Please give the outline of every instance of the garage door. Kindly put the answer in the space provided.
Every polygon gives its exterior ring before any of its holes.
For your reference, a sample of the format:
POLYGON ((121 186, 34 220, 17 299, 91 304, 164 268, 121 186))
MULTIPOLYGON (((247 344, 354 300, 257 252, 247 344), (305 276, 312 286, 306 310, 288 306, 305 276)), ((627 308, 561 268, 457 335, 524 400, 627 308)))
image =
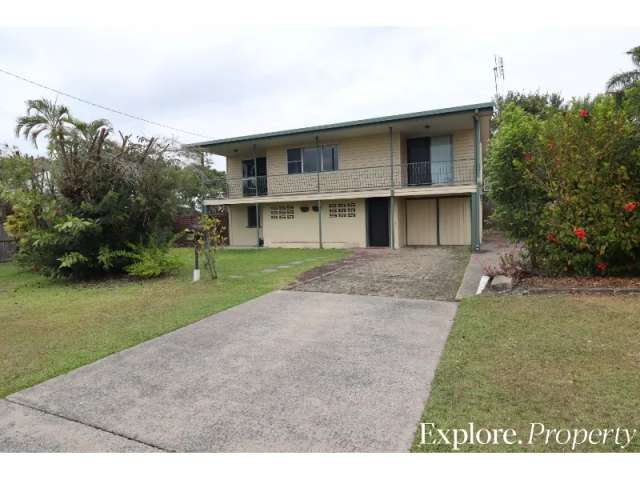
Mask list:
POLYGON ((413 246, 428 245, 437 245, 438 241, 437 222, 437 203, 435 199, 407 199, 406 203, 407 223, 407 245, 413 246))
POLYGON ((440 245, 471 245, 470 197, 444 197, 439 199, 439 211, 440 245))

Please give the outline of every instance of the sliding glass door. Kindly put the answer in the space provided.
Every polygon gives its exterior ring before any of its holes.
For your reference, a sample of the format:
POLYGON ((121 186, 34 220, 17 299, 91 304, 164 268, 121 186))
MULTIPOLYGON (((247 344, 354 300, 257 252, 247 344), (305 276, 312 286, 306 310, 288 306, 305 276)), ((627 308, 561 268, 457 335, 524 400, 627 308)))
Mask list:
POLYGON ((242 161, 242 179, 243 196, 262 196, 267 195, 268 190, 267 185, 267 178, 266 157, 257 157, 259 158, 242 161))
POLYGON ((431 137, 431 180, 433 184, 449 184, 453 183, 453 155, 451 135, 431 137))
POLYGON ((418 185, 449 184, 453 182, 453 159, 452 140, 450 135, 443 136, 412 138, 407 140, 407 177, 408 185, 418 185))

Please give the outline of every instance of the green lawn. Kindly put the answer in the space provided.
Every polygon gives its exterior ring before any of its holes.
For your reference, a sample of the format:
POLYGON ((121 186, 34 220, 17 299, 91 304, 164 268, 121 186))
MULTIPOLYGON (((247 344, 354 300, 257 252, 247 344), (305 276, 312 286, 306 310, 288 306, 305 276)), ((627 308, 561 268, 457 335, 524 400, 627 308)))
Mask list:
MULTIPOLYGON (((433 384, 431 396, 421 422, 433 422, 439 428, 465 428, 471 421, 479 428, 515 428, 524 444, 510 446, 480 445, 461 447, 459 451, 570 451, 570 445, 558 445, 551 434, 551 445, 544 446, 544 437, 534 436, 535 445, 527 446, 532 422, 540 422, 549 428, 635 428, 639 431, 626 450, 640 452, 640 297, 524 296, 478 297, 462 302, 433 384)), ((413 447, 414 451, 451 451, 451 445, 420 446, 421 432, 419 427, 413 447)), ((606 446, 579 445, 576 451, 622 451, 610 443, 606 446)), ((562 442, 566 436, 563 432, 559 437, 562 442)))
POLYGON ((201 282, 191 283, 193 255, 191 249, 175 249, 183 262, 183 267, 176 276, 146 281, 114 280, 101 283, 83 284, 46 279, 34 273, 22 271, 14 264, 0 264, 0 397, 40 382, 175 329, 288 284, 300 273, 332 260, 341 259, 347 253, 337 250, 297 249, 223 250, 218 263, 219 279, 213 282, 203 270, 201 282), (300 260, 305 263, 266 273, 261 270, 300 260))

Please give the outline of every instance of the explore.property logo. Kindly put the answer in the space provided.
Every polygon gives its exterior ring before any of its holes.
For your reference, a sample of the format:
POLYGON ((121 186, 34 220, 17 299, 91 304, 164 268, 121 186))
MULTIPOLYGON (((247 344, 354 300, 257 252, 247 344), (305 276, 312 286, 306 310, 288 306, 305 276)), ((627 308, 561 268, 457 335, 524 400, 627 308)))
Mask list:
POLYGON ((613 428, 550 428, 539 422, 531 422, 526 432, 519 433, 515 428, 479 428, 471 421, 465 428, 453 428, 445 429, 437 428, 434 423, 420 423, 419 436, 421 445, 428 445, 449 446, 452 451, 458 451, 463 445, 556 445, 565 446, 573 450, 582 445, 612 445, 622 449, 627 448, 638 432, 637 429, 632 429, 619 427, 613 428))

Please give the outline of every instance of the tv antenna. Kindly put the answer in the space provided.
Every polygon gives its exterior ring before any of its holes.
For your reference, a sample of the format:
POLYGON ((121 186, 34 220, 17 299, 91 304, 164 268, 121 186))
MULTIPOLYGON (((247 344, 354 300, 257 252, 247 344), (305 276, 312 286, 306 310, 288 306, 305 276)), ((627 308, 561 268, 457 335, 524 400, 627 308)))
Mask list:
POLYGON ((494 65, 493 69, 494 75, 494 80, 496 95, 498 95, 501 90, 504 83, 504 66, 503 57, 498 55, 494 55, 494 65))

